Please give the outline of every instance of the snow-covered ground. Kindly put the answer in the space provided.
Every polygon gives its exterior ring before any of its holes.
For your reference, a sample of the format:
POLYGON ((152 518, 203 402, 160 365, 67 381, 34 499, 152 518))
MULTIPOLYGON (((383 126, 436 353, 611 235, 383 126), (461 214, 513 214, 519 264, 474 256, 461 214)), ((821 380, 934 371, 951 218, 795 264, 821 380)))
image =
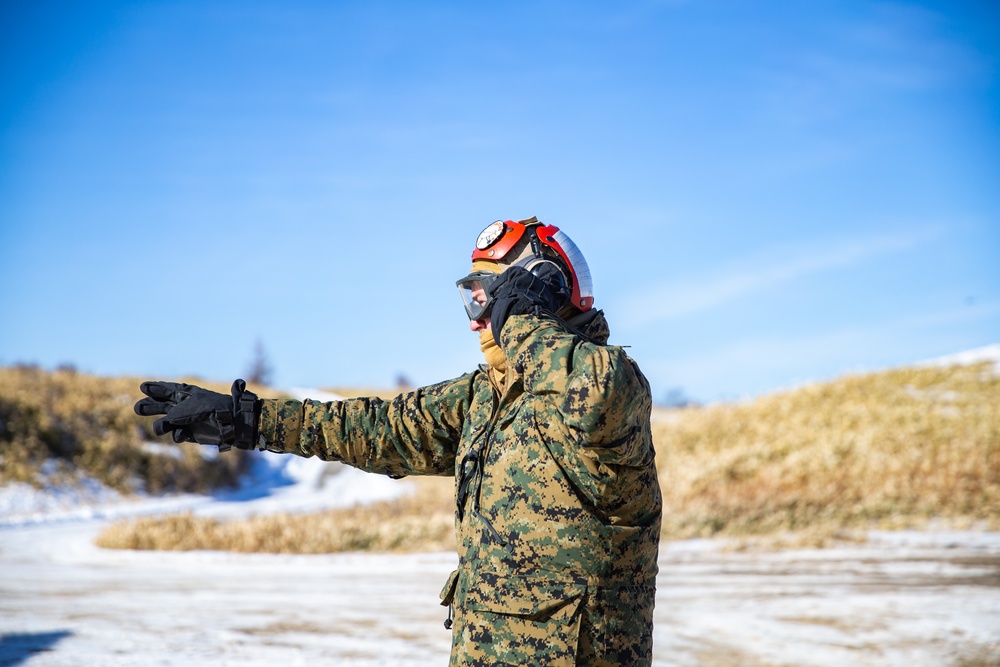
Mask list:
POLYGON ((253 452, 251 467, 240 489, 215 493, 211 495, 184 494, 155 497, 144 496, 126 497, 81 474, 70 483, 48 484, 39 489, 27 484, 15 483, 0 486, 0 527, 92 519, 114 519, 143 514, 188 511, 201 515, 224 516, 242 516, 280 511, 310 511, 389 499, 409 492, 409 483, 380 476, 370 475, 344 465, 267 452, 253 452))
MULTIPOLYGON (((3 488, 5 526, 0 527, 0 665, 42 667, 91 665, 315 665, 377 666, 446 665, 451 634, 442 627, 446 611, 437 604, 437 593, 457 559, 450 553, 408 555, 350 554, 300 556, 204 552, 170 553, 102 550, 93 545, 93 538, 112 517, 185 508, 196 512, 229 515, 270 512, 283 506, 308 509, 404 493, 406 484, 314 461, 283 457, 263 464, 254 486, 232 496, 129 500, 91 488, 89 509, 75 513, 63 507, 71 496, 54 494, 45 511, 9 512, 23 489, 3 488)), ((664 543, 661 552, 656 615, 655 664, 660 666, 789 665, 812 666, 899 666, 996 665, 1000 650, 1000 535, 993 533, 875 533, 867 544, 829 549, 756 554, 727 551, 719 541, 664 543)), ((20 497, 20 508, 31 505, 31 498, 20 497)), ((33 491, 36 504, 46 494, 33 491)))

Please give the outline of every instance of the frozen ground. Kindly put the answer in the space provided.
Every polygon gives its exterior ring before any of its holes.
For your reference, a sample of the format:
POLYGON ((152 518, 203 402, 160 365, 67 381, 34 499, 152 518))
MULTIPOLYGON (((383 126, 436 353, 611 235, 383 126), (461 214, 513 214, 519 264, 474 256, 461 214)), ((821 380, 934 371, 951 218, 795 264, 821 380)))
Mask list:
MULTIPOLYGON (((135 501, 110 496, 75 515, 50 499, 49 512, 23 510, 35 500, 20 499, 21 514, 11 511, 12 499, 25 489, 3 488, 6 526, 0 527, 0 665, 42 667, 92 665, 311 665, 377 666, 446 665, 450 635, 442 626, 446 611, 437 605, 437 592, 456 561, 454 554, 388 555, 356 554, 306 556, 110 551, 93 546, 93 537, 112 517, 183 507, 202 513, 231 514, 270 511, 283 504, 301 508, 343 503, 349 498, 379 498, 405 490, 405 486, 348 469, 326 476, 315 462, 281 459, 305 470, 259 474, 256 486, 239 497, 217 499, 193 496, 135 501), (265 479, 279 484, 267 492, 265 479)), ((715 540, 663 544, 656 615, 655 664, 663 666, 963 666, 1000 665, 1000 534, 940 533, 875 533, 868 544, 833 549, 756 554, 728 552, 715 540)))
MULTIPOLYGON (((446 665, 450 635, 442 626, 446 611, 436 604, 438 590, 455 562, 454 554, 387 555, 353 554, 312 556, 248 555, 208 552, 169 553, 108 551, 93 546, 92 539, 104 522, 94 520, 3 528, 0 536, 0 665, 55 666, 102 665, 313 665, 377 666, 446 665)), ((656 612, 655 665, 923 666, 1000 665, 1000 539, 985 534, 875 535, 871 544, 848 548, 763 554, 727 553, 712 541, 664 544, 656 612)))

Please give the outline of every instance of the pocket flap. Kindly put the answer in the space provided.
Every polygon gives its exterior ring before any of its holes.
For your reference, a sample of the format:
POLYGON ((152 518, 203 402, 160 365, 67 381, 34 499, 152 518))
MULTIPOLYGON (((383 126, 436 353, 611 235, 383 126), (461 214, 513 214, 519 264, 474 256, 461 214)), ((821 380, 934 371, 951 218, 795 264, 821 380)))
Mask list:
POLYGON ((455 569, 449 576, 439 595, 441 602, 441 606, 450 606, 453 601, 458 580, 459 570, 455 569))
POLYGON ((477 574, 466 596, 465 605, 470 609, 512 616, 521 616, 534 620, 557 619, 568 620, 574 615, 586 591, 586 584, 556 579, 542 575, 514 576, 503 576, 487 572, 477 574))

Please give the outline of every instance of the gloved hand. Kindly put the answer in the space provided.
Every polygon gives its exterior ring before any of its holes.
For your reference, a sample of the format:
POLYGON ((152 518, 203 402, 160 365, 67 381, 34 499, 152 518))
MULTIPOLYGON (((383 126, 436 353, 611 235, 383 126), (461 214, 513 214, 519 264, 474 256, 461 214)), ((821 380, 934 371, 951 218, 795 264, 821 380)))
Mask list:
POLYGON ((500 335, 505 323, 510 316, 535 312, 537 308, 554 314, 570 300, 570 291, 563 278, 562 274, 554 264, 545 262, 530 272, 522 267, 513 266, 504 271, 488 288, 488 296, 493 300, 490 315, 491 328, 495 340, 500 346, 500 335))
POLYGON ((241 378, 233 383, 230 396, 188 384, 169 382, 143 382, 139 389, 149 397, 139 400, 133 408, 139 416, 166 415, 153 423, 154 433, 159 436, 171 431, 174 442, 193 442, 209 445, 217 445, 221 451, 227 451, 234 445, 241 449, 254 449, 258 438, 258 424, 261 403, 255 394, 246 390, 246 383, 241 378))

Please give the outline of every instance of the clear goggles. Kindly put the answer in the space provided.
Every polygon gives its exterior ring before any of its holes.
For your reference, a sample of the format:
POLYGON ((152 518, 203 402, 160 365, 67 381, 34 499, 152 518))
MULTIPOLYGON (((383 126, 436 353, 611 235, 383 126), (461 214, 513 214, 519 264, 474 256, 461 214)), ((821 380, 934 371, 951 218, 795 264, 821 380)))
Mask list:
POLYGON ((488 295, 488 287, 499 278, 500 274, 487 271, 476 271, 456 281, 465 309, 471 321, 482 319, 488 315, 492 306, 492 300, 488 295))

